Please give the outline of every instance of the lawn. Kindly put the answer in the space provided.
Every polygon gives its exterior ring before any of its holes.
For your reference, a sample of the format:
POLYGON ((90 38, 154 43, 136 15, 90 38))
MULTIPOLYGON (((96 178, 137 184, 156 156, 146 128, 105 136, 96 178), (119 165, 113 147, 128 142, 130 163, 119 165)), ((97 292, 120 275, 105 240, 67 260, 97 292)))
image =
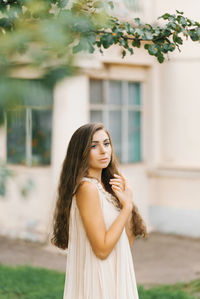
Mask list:
MULTIPOLYGON (((62 273, 42 268, 36 268, 28 266, 21 266, 15 267, 5 266, 0 264, 0 299, 13 299, 17 298, 24 299, 62 299, 63 294, 64 278, 64 273, 62 273)), ((200 279, 187 283, 181 283, 174 285, 169 286, 165 285, 148 289, 146 289, 142 286, 138 286, 139 295, 140 299, 193 299, 200 298, 200 279), (199 296, 196 295, 199 293, 199 296)))

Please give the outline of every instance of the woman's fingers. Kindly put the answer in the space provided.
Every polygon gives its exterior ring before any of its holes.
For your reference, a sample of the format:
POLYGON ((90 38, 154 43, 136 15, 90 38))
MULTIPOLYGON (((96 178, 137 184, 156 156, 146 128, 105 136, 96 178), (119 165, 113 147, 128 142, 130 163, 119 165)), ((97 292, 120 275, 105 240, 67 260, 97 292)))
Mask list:
POLYGON ((125 176, 121 173, 120 174, 120 175, 124 183, 124 188, 128 187, 127 186, 127 180, 125 176))
POLYGON ((120 191, 121 191, 121 188, 117 186, 113 185, 112 184, 112 188, 117 190, 120 191))
POLYGON ((122 185, 121 181, 116 181, 112 180, 111 182, 110 180, 110 184, 116 186, 117 186, 123 190, 124 188, 123 183, 122 185))
POLYGON ((122 180, 120 179, 111 179, 109 183, 112 185, 116 185, 120 187, 123 191, 124 189, 124 184, 122 180))
POLYGON ((111 187, 114 192, 117 196, 118 197, 120 195, 121 191, 122 190, 118 187, 113 185, 111 187))
POLYGON ((126 180, 126 179, 122 173, 118 174, 120 175, 114 174, 115 178, 115 179, 112 180, 120 180, 122 184, 124 189, 125 189, 127 185, 126 180))

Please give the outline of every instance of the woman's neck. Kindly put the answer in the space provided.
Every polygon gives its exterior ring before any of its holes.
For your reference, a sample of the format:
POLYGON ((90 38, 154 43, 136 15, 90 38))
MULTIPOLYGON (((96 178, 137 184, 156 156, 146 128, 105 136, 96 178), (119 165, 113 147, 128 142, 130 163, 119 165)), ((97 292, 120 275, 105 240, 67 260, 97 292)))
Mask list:
POLYGON ((87 174, 88 177, 97 179, 100 183, 101 181, 102 169, 98 170, 94 169, 96 170, 92 169, 89 169, 88 172, 88 176, 87 174))

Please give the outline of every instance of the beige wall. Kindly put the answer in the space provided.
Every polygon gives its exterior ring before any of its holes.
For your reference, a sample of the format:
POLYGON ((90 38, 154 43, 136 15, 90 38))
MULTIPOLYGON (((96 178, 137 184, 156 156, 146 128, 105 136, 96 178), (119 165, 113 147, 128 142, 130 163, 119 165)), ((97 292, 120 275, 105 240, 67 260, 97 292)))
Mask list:
POLYGON ((6 197, 0 199, 0 234, 9 236, 9 237, 29 239, 35 241, 45 241, 47 237, 47 231, 49 223, 49 212, 52 200, 52 190, 51 169, 50 167, 44 168, 29 169, 24 167, 16 167, 10 167, 15 173, 17 177, 10 179, 7 188, 7 193, 6 197), (31 179, 34 183, 34 188, 28 197, 22 197, 20 191, 25 185, 28 179, 31 179))
MULTIPOLYGON (((149 198, 149 221, 155 229, 163 231, 200 237, 200 137, 199 133, 200 123, 199 113, 200 109, 199 74, 200 74, 199 67, 200 57, 199 44, 188 41, 185 42, 181 54, 177 51, 170 55, 170 60, 159 66, 160 80, 159 97, 160 125, 159 139, 160 141, 160 156, 157 164, 148 170, 150 187, 149 198)), ((176 0, 174 1, 154 0, 153 12, 156 17, 166 12, 174 13, 176 9, 184 11, 185 15, 192 19, 199 20, 200 14, 200 3, 198 0, 186 1, 176 0)))
POLYGON ((195 61, 189 62, 184 60, 178 61, 171 61, 162 67, 161 82, 162 87, 161 102, 161 130, 162 134, 161 139, 162 163, 172 166, 200 169, 200 136, 199 132, 200 124, 200 119, 199 115, 200 107, 200 92, 199 87, 200 65, 200 53, 199 58, 195 61))

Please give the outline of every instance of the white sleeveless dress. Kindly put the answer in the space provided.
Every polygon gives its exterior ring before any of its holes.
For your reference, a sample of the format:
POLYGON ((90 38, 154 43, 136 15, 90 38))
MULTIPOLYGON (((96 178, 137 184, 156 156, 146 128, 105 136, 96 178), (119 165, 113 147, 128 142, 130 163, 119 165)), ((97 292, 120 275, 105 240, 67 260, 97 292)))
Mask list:
MULTIPOLYGON (((69 239, 67 255, 66 271, 64 293, 63 299, 139 299, 138 294, 133 261, 129 243, 125 228, 124 228, 119 240, 108 257, 104 260, 97 258, 93 251, 86 234, 78 208, 76 204, 76 199, 74 195, 72 202, 70 214, 69 233, 69 239)), ((100 201, 107 230, 121 211, 117 208, 113 203, 111 194, 104 190, 103 186, 95 179, 88 178, 84 177, 83 180, 88 181, 95 184, 99 192, 100 201)))

